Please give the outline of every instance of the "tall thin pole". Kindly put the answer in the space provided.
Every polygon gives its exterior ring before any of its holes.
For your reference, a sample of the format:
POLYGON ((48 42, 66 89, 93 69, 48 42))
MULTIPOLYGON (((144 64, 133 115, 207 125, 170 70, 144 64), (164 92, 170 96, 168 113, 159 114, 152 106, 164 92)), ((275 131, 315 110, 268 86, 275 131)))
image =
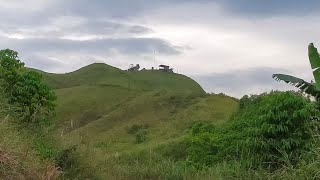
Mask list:
POLYGON ((156 58, 155 55, 156 57, 155 53, 155 49, 154 51, 154 68, 156 68, 156 58))

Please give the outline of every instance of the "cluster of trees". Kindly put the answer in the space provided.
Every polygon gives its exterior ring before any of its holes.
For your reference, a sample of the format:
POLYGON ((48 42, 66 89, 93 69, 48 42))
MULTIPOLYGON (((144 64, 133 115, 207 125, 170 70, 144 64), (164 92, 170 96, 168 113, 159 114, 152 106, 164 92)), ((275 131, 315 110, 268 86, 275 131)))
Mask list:
POLYGON ((16 107, 16 111, 19 116, 20 123, 25 123, 23 124, 30 125, 48 123, 48 118, 54 111, 55 105, 55 101, 57 98, 55 94, 47 85, 42 82, 42 78, 41 74, 27 69, 24 63, 19 60, 18 53, 10 49, 0 50, 0 81, 1 93, 8 102, 10 104, 16 107))
POLYGON ((212 166, 219 162, 230 161, 239 161, 248 168, 262 168, 270 170, 274 170, 280 167, 291 165, 296 165, 300 160, 301 155, 305 152, 309 151, 312 144, 314 130, 319 129, 319 123, 313 117, 318 116, 319 112, 316 107, 316 104, 305 97, 294 92, 272 92, 254 96, 246 96, 240 99, 241 108, 238 113, 234 115, 230 122, 222 127, 216 128, 212 124, 203 122, 194 125, 188 138, 187 155, 188 161, 194 163, 199 167, 208 166, 212 166))

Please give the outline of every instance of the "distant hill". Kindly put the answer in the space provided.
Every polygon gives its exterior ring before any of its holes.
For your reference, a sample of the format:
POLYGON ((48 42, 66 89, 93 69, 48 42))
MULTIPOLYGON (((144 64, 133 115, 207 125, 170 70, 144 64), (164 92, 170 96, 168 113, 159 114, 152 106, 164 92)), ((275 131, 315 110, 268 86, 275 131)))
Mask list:
POLYGON ((68 73, 64 74, 57 74, 47 73, 40 71, 43 75, 44 80, 54 89, 59 89, 87 85, 101 85, 118 86, 134 90, 155 90, 164 89, 168 90, 181 91, 204 92, 204 91, 199 84, 190 78, 181 74, 169 73, 153 70, 145 70, 133 72, 131 71, 124 71, 106 64, 98 63, 94 63, 73 72, 68 73))

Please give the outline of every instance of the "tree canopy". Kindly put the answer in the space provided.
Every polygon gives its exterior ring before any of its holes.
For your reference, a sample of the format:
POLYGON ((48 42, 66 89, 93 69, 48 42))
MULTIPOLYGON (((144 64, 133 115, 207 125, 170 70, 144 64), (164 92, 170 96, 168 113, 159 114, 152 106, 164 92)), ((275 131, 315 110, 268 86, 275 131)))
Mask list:
POLYGON ((10 49, 0 50, 0 77, 1 89, 4 95, 10 104, 15 104, 18 108, 19 114, 22 114, 22 118, 23 122, 28 123, 43 123, 47 118, 54 110, 56 97, 55 93, 45 84, 41 81, 42 77, 41 74, 36 72, 27 70, 24 66, 25 64, 19 60, 18 53, 10 49))

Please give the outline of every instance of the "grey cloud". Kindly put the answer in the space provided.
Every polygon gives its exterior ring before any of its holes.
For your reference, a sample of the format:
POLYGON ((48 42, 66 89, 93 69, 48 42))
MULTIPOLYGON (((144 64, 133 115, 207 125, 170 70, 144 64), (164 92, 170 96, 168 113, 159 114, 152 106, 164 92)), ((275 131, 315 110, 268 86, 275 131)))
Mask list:
POLYGON ((75 52, 73 53, 82 52, 86 53, 103 52, 109 52, 115 51, 122 54, 127 55, 134 55, 151 54, 155 50, 160 51, 162 55, 176 55, 182 53, 179 51, 181 48, 173 45, 161 39, 151 38, 130 38, 108 39, 100 39, 84 41, 78 41, 58 39, 43 39, 40 38, 36 39, 11 40, 9 44, 4 44, 0 45, 4 48, 8 47, 13 49, 17 49, 17 51, 28 52, 55 52, 60 53, 75 52))
MULTIPOLYGON (((128 19, 136 17, 140 15, 145 15, 146 12, 151 12, 154 10, 166 7, 177 7, 185 5, 187 2, 191 6, 194 4, 203 4, 214 3, 218 4, 226 11, 230 14, 245 15, 250 17, 261 16, 273 16, 277 14, 304 15, 312 12, 316 12, 320 6, 320 2, 316 0, 300 1, 302 0, 270 0, 266 1, 260 0, 152 0, 154 1, 146 0, 93 0, 89 1, 85 0, 71 0, 67 1, 61 0, 50 1, 48 6, 43 8, 38 11, 25 13, 20 11, 0 11, 0 19, 8 22, 13 21, 23 24, 28 21, 28 25, 37 22, 45 22, 49 17, 53 17, 57 15, 83 16, 88 17, 93 20, 97 17, 106 17, 110 19, 128 19)), ((37 4, 30 4, 25 1, 25 9, 31 6, 35 6, 37 4)), ((194 11, 202 11, 200 10, 194 9, 194 11)), ((182 12, 186 14, 191 12, 182 12)))
POLYGON ((23 60, 26 64, 29 67, 33 67, 38 69, 43 70, 50 72, 54 72, 57 68, 60 68, 64 66, 65 65, 61 62, 48 59, 49 58, 44 56, 38 55, 37 55, 30 53, 26 53, 28 54, 22 53, 24 54, 20 54, 21 57, 21 55, 23 56, 23 60))
POLYGON ((128 32, 131 33, 135 34, 139 34, 144 33, 151 32, 153 31, 149 28, 141 26, 135 25, 136 26, 132 26, 129 30, 128 32))
POLYGON ((223 6, 229 13, 234 14, 243 15, 251 17, 264 16, 273 16, 281 14, 286 15, 298 16, 305 15, 311 13, 317 12, 320 6, 320 1, 316 0, 300 1, 302 0, 266 0, 268 1, 260 0, 217 0, 217 2, 223 6))
MULTIPOLYGON (((76 25, 68 27, 61 27, 50 24, 50 22, 42 23, 35 25, 26 25, 16 24, 11 22, 5 23, 0 25, 0 30, 5 33, 10 34, 20 34, 23 36, 54 38, 52 37, 58 38, 65 35, 75 34, 82 35, 95 35, 111 37, 116 35, 127 36, 131 36, 141 34, 147 34, 153 31, 149 28, 138 25, 129 25, 121 23, 99 20, 89 20, 82 23, 76 25)), ((68 23, 73 23, 71 22, 65 22, 68 23)))
POLYGON ((138 34, 146 34, 152 32, 150 28, 138 25, 129 25, 118 23, 107 21, 103 21, 91 20, 85 24, 81 26, 76 29, 71 29, 70 33, 74 32, 81 33, 87 33, 96 34, 109 35, 118 34, 120 33, 124 35, 129 34, 129 35, 138 34))
MULTIPOLYGON (((275 14, 298 15, 303 15, 314 12, 317 12, 320 6, 320 2, 317 0, 310 0, 306 1, 296 0, 267 0, 269 1, 261 0, 156 0, 152 1, 146 0, 119 0, 115 1, 111 0, 102 1, 98 0, 94 0, 89 3, 85 0, 72 0, 68 6, 63 7, 69 10, 66 10, 75 14, 84 14, 91 17, 105 15, 109 15, 113 18, 128 18, 136 16, 143 14, 147 11, 149 12, 155 9, 159 9, 164 7, 177 6, 183 5, 188 3, 192 6, 194 4, 217 3, 230 14, 244 15, 249 17, 264 16, 274 16, 275 14)), ((189 12, 183 12, 186 13, 191 13, 189 12)))
MULTIPOLYGON (((144 35, 154 30, 139 24, 128 24, 123 21, 118 21, 119 18, 130 18, 143 12, 150 7, 154 7, 162 1, 157 1, 153 2, 140 0, 134 1, 123 0, 115 1, 108 0, 104 1, 95 1, 73 0, 69 1, 57 0, 52 0, 50 6, 41 8, 39 4, 39 10, 33 11, 18 11, 13 13, 13 11, 0 11, 0 18, 1 22, 0 29, 0 48, 10 48, 18 51, 27 62, 29 66, 45 69, 50 71, 51 67, 62 67, 61 62, 50 59, 45 56, 49 54, 53 56, 64 57, 69 57, 82 56, 81 62, 84 62, 86 58, 93 58, 90 55, 112 58, 114 53, 118 53, 121 56, 141 56, 153 54, 153 50, 160 51, 162 55, 179 55, 184 49, 184 47, 178 47, 162 39, 154 38, 136 38, 136 35, 144 35), (59 24, 52 23, 56 18, 67 17, 83 18, 83 21, 73 26, 68 26, 69 23, 74 23, 67 20, 62 20, 67 26, 59 27, 59 24), (99 39, 83 41, 76 41, 61 39, 63 37, 82 37, 84 36, 94 37, 99 39), (12 36, 16 35, 28 38, 19 40, 7 38, 8 34, 12 36), (89 57, 82 57, 87 54, 89 57)), ((28 4, 26 4, 24 9, 28 9, 28 4)), ((19 8, 23 7, 20 3, 19 8)))
MULTIPOLYGON (((192 7, 193 5, 198 4, 202 4, 206 6, 209 3, 221 3, 222 0, 103 0, 105 1, 97 0, 91 0, 89 4, 87 0, 70 0, 63 5, 59 7, 61 12, 67 12, 73 15, 82 15, 93 18, 96 17, 100 17, 105 16, 114 19, 130 19, 141 16, 148 15, 153 12, 163 8, 185 6, 183 5, 187 4, 192 7)), ((200 10, 194 9, 195 13, 202 11, 200 10)), ((185 14, 190 13, 194 13, 192 12, 182 12, 185 14)))
POLYGON ((284 69, 277 68, 261 67, 257 67, 259 68, 245 69, 235 71, 223 73, 218 73, 202 76, 194 76, 193 78, 202 85, 202 86, 207 92, 211 92, 218 93, 222 92, 239 98, 246 94, 252 94, 264 92, 269 91, 273 89, 284 90, 291 90, 295 88, 282 82, 277 82, 272 78, 272 74, 278 73, 293 74, 284 69))
MULTIPOLYGON (((128 18, 140 15, 147 11, 154 9, 160 8, 164 6, 169 6, 191 1, 193 0, 152 0, 154 1, 146 0, 106 0, 102 1, 98 0, 91 0, 89 4, 87 0, 73 0, 68 2, 70 3, 63 7, 66 11, 71 12, 74 14, 80 14, 92 17, 99 16, 107 15, 112 18, 128 18)), ((195 2, 202 2, 200 1, 192 1, 195 2)))
POLYGON ((143 11, 144 7, 150 5, 150 2, 145 2, 146 4, 143 3, 143 0, 138 0, 134 1, 130 0, 108 0, 104 1, 96 0, 90 1, 90 3, 89 4, 87 0, 70 0, 72 1, 68 1, 66 6, 60 7, 66 10, 64 11, 70 12, 73 14, 79 14, 84 15, 88 17, 100 17, 106 15, 111 18, 120 18, 132 16, 138 14, 143 11))

